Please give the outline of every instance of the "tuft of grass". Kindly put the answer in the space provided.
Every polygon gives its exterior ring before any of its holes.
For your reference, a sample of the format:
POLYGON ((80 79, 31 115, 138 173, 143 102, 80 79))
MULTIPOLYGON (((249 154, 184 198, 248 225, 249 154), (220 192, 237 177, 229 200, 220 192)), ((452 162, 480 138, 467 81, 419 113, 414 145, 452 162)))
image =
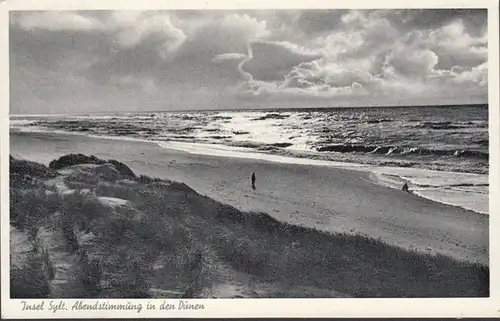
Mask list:
POLYGON ((114 275, 109 281, 110 287, 108 288, 106 297, 121 298, 147 298, 151 296, 148 293, 152 283, 152 269, 151 265, 136 258, 125 256, 126 260, 121 260, 118 267, 119 273, 114 275))
POLYGON ((11 224, 23 230, 37 231, 40 226, 46 221, 48 217, 59 209, 59 195, 54 193, 47 193, 44 188, 30 189, 25 190, 16 188, 11 188, 10 193, 10 216, 11 224))
POLYGON ((45 298, 49 297, 50 291, 49 283, 46 275, 45 268, 39 254, 35 251, 32 251, 29 255, 28 261, 26 265, 21 267, 17 267, 11 266, 10 273, 10 294, 11 298, 45 298))
POLYGON ((146 175, 141 175, 138 177, 136 177, 136 181, 143 184, 148 184, 154 182, 165 182, 165 180, 155 177, 154 178, 146 175))
POLYGON ((261 251, 259 253, 259 248, 248 239, 225 235, 218 239, 219 245, 218 243, 221 257, 225 260, 231 263, 234 268, 243 272, 259 276, 263 276, 270 273, 271 264, 270 260, 274 259, 268 253, 261 251))
POLYGON ((96 185, 83 182, 67 180, 65 180, 65 184, 68 188, 76 190, 80 190, 89 189, 91 190, 95 188, 95 186, 96 185))
POLYGON ((137 193, 133 187, 120 185, 116 184, 110 184, 102 182, 96 185, 95 194, 98 196, 102 196, 119 198, 124 199, 131 201, 136 201, 139 197, 137 193))
POLYGON ((46 276, 49 282, 55 278, 55 267, 54 267, 48 251, 44 248, 43 248, 41 249, 40 250, 40 258, 43 263, 44 266, 46 271, 46 276))
POLYGON ((134 179, 136 176, 132 170, 125 164, 116 160, 112 159, 109 159, 108 162, 109 163, 113 165, 118 171, 120 175, 126 178, 130 178, 134 179))
POLYGON ((109 212, 108 208, 100 203, 98 199, 94 195, 83 193, 79 190, 75 190, 72 194, 63 195, 61 199, 60 209, 62 220, 61 224, 68 226, 72 226, 80 230, 87 230, 89 227, 91 222, 102 216, 104 213, 109 212))
POLYGON ((66 177, 65 182, 68 183, 75 182, 84 183, 88 185, 89 186, 94 186, 98 184, 99 182, 99 177, 95 173, 87 171, 81 170, 79 170, 72 173, 66 177))
POLYGON ((93 298, 100 297, 102 292, 101 284, 102 274, 103 273, 101 263, 98 259, 89 260, 85 256, 80 263, 80 264, 75 272, 75 288, 78 288, 79 292, 79 297, 89 298, 93 298))
POLYGON ((9 171, 11 175, 27 175, 33 177, 42 179, 47 178, 53 177, 57 174, 51 169, 42 164, 30 161, 16 159, 10 156, 9 167, 9 171))
POLYGON ((99 165, 107 162, 92 155, 90 157, 83 154, 69 154, 60 157, 59 159, 51 161, 49 164, 49 168, 56 170, 75 165, 88 164, 97 164, 99 165))

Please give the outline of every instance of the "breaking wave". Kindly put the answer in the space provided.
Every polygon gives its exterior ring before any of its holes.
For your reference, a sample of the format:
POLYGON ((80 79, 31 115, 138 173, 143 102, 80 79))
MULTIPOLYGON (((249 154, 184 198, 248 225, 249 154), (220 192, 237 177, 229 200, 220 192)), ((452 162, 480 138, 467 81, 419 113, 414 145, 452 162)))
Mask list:
POLYGON ((386 155, 398 155, 402 156, 406 155, 429 156, 433 156, 444 157, 442 156, 465 158, 472 158, 485 160, 489 160, 489 153, 484 151, 464 150, 450 150, 430 149, 418 147, 381 146, 371 146, 347 144, 337 144, 333 145, 329 145, 316 148, 318 152, 327 152, 350 153, 362 153, 386 155))

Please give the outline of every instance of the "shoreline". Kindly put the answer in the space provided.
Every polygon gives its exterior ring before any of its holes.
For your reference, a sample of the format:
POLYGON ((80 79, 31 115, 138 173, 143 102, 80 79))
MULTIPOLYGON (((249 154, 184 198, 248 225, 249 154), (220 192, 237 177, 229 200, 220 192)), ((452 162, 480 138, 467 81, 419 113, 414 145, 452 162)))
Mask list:
POLYGON ((73 298, 77 297, 136 298, 370 298, 485 297, 489 295, 489 266, 463 261, 446 256, 405 249, 368 236, 344 233, 330 233, 281 221, 264 212, 244 212, 200 194, 185 184, 150 177, 133 171, 125 164, 115 159, 108 160, 81 154, 70 154, 50 162, 49 167, 39 163, 10 157, 11 211, 10 215, 11 259, 11 298, 73 298))
POLYGON ((62 130, 47 130, 25 129, 18 128, 14 132, 11 128, 10 134, 22 133, 71 135, 99 139, 105 139, 129 142, 136 142, 153 144, 165 149, 179 151, 197 155, 247 159, 258 160, 283 164, 314 166, 323 166, 338 169, 345 169, 358 172, 367 173, 371 183, 397 190, 406 182, 410 183, 410 191, 412 195, 446 205, 456 207, 484 215, 489 215, 489 193, 476 193, 465 191, 458 195, 446 195, 452 192, 458 193, 456 187, 465 186, 480 187, 489 186, 489 174, 480 174, 457 171, 444 171, 424 168, 380 166, 358 163, 353 163, 293 156, 272 154, 256 151, 250 148, 231 146, 220 144, 211 144, 174 141, 160 141, 124 136, 99 135, 76 132, 70 132, 62 130), (453 184, 446 186, 445 181, 456 178, 459 174, 461 184, 453 184), (418 182, 422 176, 436 179, 430 183, 425 182, 421 187, 418 182), (393 177, 397 177, 396 183, 393 177), (485 197, 478 194, 485 194, 485 197))
POLYGON ((99 157, 119 159, 130 166, 135 172, 185 183, 202 195, 206 195, 222 203, 234 206, 240 210, 264 212, 281 221, 332 232, 355 233, 381 239, 389 244, 430 253, 440 253, 461 260, 488 264, 488 254, 489 216, 484 215, 435 202, 393 189, 375 184, 368 179, 368 173, 321 166, 284 164, 265 161, 190 154, 182 151, 170 150, 154 145, 122 140, 120 145, 114 140, 87 137, 80 135, 57 135, 44 133, 11 135, 11 155, 47 164, 55 158, 72 152, 76 153, 93 154, 99 157), (257 191, 251 192, 249 175, 252 171, 257 172, 257 191), (310 190, 318 191, 311 195, 310 190))

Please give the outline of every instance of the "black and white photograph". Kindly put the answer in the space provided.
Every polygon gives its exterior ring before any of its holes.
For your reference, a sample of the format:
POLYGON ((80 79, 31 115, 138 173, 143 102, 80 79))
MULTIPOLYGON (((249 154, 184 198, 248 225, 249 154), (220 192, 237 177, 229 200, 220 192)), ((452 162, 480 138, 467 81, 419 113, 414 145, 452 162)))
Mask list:
POLYGON ((144 310, 149 299, 178 299, 177 309, 197 310, 194 299, 231 299, 490 298, 490 213, 499 209, 490 208, 490 139, 492 124, 488 87, 488 9, 482 8, 315 9, 296 9, 9 10, 8 15, 9 164, 2 174, 9 186, 8 242, 9 299, 22 299, 24 309, 35 310, 29 299, 79 299, 79 312, 97 309, 85 299, 100 299, 98 310, 144 310), (103 299, 128 299, 122 303, 111 303, 103 299))

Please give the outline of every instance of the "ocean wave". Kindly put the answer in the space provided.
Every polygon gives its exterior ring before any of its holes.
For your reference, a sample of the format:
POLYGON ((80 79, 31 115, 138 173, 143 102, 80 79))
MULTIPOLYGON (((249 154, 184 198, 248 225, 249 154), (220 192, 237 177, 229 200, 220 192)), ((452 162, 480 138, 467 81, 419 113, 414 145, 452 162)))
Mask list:
POLYGON ((292 146, 295 144, 289 143, 284 143, 280 142, 276 143, 258 143, 247 141, 243 141, 245 142, 231 142, 230 141, 229 146, 237 147, 241 147, 260 151, 273 151, 292 146))
POLYGON ((253 121, 265 120, 270 119, 285 119, 289 117, 290 115, 275 113, 271 113, 263 116, 251 119, 253 121))
POLYGON ((330 145, 319 147, 316 150, 320 152, 356 153, 364 153, 386 155, 398 155, 403 156, 407 155, 428 156, 446 156, 462 158, 473 158, 485 160, 489 160, 489 153, 484 151, 464 150, 450 150, 430 149, 419 147, 380 146, 360 145, 344 144, 338 144, 334 145, 330 145))
POLYGON ((369 124, 380 123, 388 122, 392 122, 395 120, 393 119, 387 118, 383 118, 381 119, 373 119, 365 121, 365 123, 369 124))
POLYGON ((483 146, 489 146, 489 139, 477 139, 472 142, 472 144, 475 144, 483 146))
POLYGON ((272 144, 267 144, 267 146, 270 146, 284 148, 289 147, 293 145, 292 143, 270 143, 272 144))
POLYGON ((222 116, 216 115, 218 116, 214 116, 213 115, 212 120, 230 120, 233 118, 229 116, 222 116))
POLYGON ((461 122, 439 121, 428 121, 424 122, 419 122, 415 125, 409 125, 410 127, 417 128, 423 128, 439 130, 461 129, 466 128, 484 128, 489 125, 485 122, 481 121, 479 122, 465 121, 461 122))

